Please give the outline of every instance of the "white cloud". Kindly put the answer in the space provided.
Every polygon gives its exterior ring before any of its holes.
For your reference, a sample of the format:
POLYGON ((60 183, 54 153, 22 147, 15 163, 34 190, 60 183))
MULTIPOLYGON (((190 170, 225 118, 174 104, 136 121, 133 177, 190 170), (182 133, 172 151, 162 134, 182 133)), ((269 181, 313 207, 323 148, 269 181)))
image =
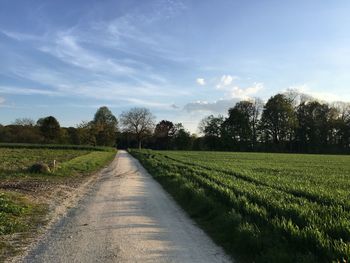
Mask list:
POLYGON ((230 99, 226 100, 223 99, 212 102, 202 101, 198 101, 186 104, 184 107, 184 110, 190 113, 195 112, 203 112, 219 114, 226 114, 228 109, 235 106, 234 105, 240 100, 238 99, 230 99))
POLYGON ((206 85, 206 82, 204 78, 197 78, 196 81, 197 84, 202 86, 206 85))
POLYGON ((231 85, 234 80, 238 79, 238 77, 229 75, 223 75, 220 80, 221 81, 217 84, 216 88, 219 89, 224 89, 226 87, 231 85))
POLYGON ((225 97, 236 98, 244 100, 250 98, 257 93, 262 89, 263 89, 263 84, 261 83, 255 83, 251 86, 246 88, 243 88, 239 86, 234 84, 234 80, 240 79, 236 76, 228 75, 223 75, 218 83, 217 82, 216 88, 219 90, 223 90, 225 93, 225 97))
POLYGON ((307 84, 303 84, 299 85, 294 85, 289 87, 286 91, 290 90, 295 91, 299 93, 308 95, 318 100, 329 102, 340 101, 342 100, 342 97, 333 93, 321 91, 315 91, 310 88, 307 84))
POLYGON ((0 105, 4 104, 5 102, 5 98, 1 97, 0 98, 0 105))
POLYGON ((227 89, 229 94, 231 98, 248 99, 250 98, 261 90, 262 90, 264 86, 263 85, 262 83, 255 83, 251 86, 246 88, 242 88, 238 86, 234 86, 230 87, 227 89))

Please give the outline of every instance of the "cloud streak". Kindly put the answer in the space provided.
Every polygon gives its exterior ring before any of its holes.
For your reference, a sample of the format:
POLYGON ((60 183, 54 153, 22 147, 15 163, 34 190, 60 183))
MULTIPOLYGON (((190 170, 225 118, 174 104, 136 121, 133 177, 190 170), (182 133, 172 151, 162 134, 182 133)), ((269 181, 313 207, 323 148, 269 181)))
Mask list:
POLYGON ((61 28, 47 27, 47 32, 37 35, 1 29, 2 33, 7 37, 22 43, 28 48, 41 52, 46 58, 40 61, 35 58, 20 57, 26 64, 14 63, 8 67, 6 74, 14 78, 20 78, 22 83, 27 80, 28 84, 1 85, 0 93, 21 95, 76 96, 113 101, 123 101, 130 104, 143 105, 158 108, 172 108, 169 103, 163 103, 165 97, 179 97, 189 93, 175 88, 174 84, 167 79, 160 71, 154 69, 154 62, 148 59, 159 59, 177 62, 186 60, 177 52, 170 35, 159 35, 153 31, 153 26, 180 14, 186 7, 181 1, 161 0, 149 5, 147 15, 142 13, 138 8, 130 10, 121 16, 115 18, 103 20, 93 12, 85 17, 81 17, 80 22, 68 28, 61 28), (50 69, 53 64, 55 69, 50 69))
POLYGON ((339 96, 333 93, 327 92, 317 92, 313 90, 306 84, 302 84, 300 85, 294 85, 289 87, 286 91, 290 90, 295 91, 299 93, 308 95, 318 100, 324 101, 327 102, 341 101, 344 99, 339 96))
POLYGON ((240 100, 236 98, 237 99, 233 99, 225 100, 223 99, 212 102, 204 101, 198 101, 186 104, 184 107, 185 111, 190 113, 197 112, 207 113, 222 114, 226 114, 228 109, 235 106, 234 105, 240 100))

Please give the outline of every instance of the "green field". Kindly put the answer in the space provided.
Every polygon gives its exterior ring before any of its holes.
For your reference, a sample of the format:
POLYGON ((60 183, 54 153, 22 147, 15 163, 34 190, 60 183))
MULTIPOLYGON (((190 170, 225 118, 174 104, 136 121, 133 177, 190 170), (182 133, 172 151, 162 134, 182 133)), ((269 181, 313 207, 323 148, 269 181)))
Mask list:
POLYGON ((242 261, 255 262, 346 262, 350 259, 350 156, 246 153, 204 152, 131 150, 131 152, 180 204, 207 232, 231 254, 242 261))
POLYGON ((66 185, 76 187, 83 181, 84 177, 101 168, 108 164, 115 156, 115 150, 105 148, 105 150, 100 149, 93 151, 89 148, 71 149, 71 147, 64 148, 46 147, 42 146, 38 147, 28 145, 24 147, 0 148, 0 262, 16 253, 16 247, 12 244, 21 243, 22 239, 37 231, 38 227, 43 224, 47 213, 49 204, 38 201, 42 195, 49 196, 53 190, 58 188, 62 185, 66 185), (56 162, 56 169, 51 171, 50 173, 38 174, 29 173, 28 168, 35 163, 42 162, 52 167, 54 159, 56 162))

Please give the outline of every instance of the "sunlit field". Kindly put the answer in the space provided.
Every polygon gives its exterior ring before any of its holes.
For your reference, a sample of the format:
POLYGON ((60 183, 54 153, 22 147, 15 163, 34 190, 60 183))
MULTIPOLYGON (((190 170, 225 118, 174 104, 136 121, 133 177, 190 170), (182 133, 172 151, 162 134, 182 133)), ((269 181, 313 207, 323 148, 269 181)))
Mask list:
POLYGON ((148 170, 174 197, 208 232, 218 242, 234 255, 241 258, 261 262, 326 262, 348 260, 350 255, 350 156, 252 153, 198 152, 174 151, 144 151, 133 150, 132 154, 139 159, 148 170))

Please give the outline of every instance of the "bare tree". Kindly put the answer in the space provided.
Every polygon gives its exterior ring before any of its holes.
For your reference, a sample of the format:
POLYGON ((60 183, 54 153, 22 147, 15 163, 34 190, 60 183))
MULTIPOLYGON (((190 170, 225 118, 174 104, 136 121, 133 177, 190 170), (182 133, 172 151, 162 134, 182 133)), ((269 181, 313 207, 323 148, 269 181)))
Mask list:
POLYGON ((149 109, 145 108, 133 108, 128 111, 121 114, 120 118, 123 129, 125 132, 129 132, 135 135, 137 139, 138 143, 139 149, 141 149, 143 139, 152 134, 155 124, 154 119, 155 121, 155 116, 151 113, 149 109))
POLYGON ((35 124, 34 120, 33 120, 29 118, 20 118, 16 119, 13 123, 13 125, 24 126, 28 126, 33 127, 35 124))

